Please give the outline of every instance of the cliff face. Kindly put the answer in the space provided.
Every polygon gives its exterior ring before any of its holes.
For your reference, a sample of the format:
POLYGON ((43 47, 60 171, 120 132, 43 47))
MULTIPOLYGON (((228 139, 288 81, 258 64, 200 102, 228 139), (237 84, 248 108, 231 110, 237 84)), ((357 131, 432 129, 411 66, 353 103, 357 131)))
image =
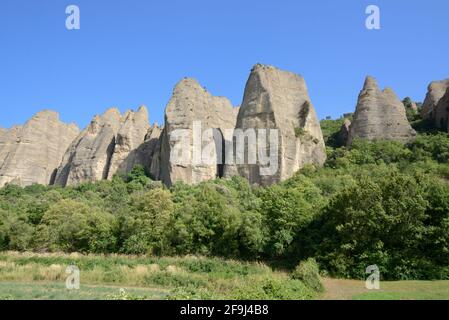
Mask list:
POLYGON ((441 115, 442 111, 437 108, 439 102, 443 97, 449 88, 449 79, 445 79, 447 80, 437 81, 431 82, 428 87, 428 91, 422 107, 421 116, 425 119, 429 119, 434 121, 435 125, 439 126, 439 122, 438 115, 441 115))
POLYGON ((403 104, 391 89, 388 88, 382 91, 378 87, 375 79, 371 77, 367 77, 363 88, 359 96, 355 113, 351 124, 349 130, 347 145, 350 145, 355 138, 371 140, 380 139, 393 140, 403 142, 407 142, 411 140, 416 136, 416 132, 412 129, 407 119, 405 108, 403 104))
POLYGON ((443 96, 438 102, 436 106, 435 119, 435 125, 436 127, 449 132, 449 86, 448 88, 443 96))
MULTIPOLYGON (((116 174, 126 174, 136 165, 143 165, 154 180, 160 180, 169 186, 176 182, 195 183, 220 177, 243 176, 253 183, 268 185, 288 179, 298 170, 308 164, 322 165, 326 158, 325 146, 319 122, 309 96, 305 81, 301 76, 266 65, 255 65, 251 72, 245 88, 241 106, 234 108, 227 98, 213 96, 194 79, 185 78, 177 84, 165 111, 165 122, 162 127, 149 125, 147 108, 141 107, 136 112, 128 111, 123 115, 116 109, 110 109, 100 116, 95 116, 87 128, 80 133, 77 127, 60 122, 57 113, 49 111, 40 112, 24 125, 6 129, 0 128, 0 186, 10 183, 28 185, 33 183, 67 185, 110 179, 116 174)), ((369 139, 385 139, 407 142, 414 138, 416 134, 407 120, 405 107, 391 89, 380 90, 374 78, 368 77, 359 96, 355 113, 351 122, 345 121, 338 138, 349 146, 355 138, 369 139)), ((431 83, 422 112, 439 127, 449 131, 449 79, 431 83)))
MULTIPOLYGON (((299 169, 308 164, 322 165, 326 158, 325 147, 321 130, 314 108, 309 97, 304 79, 300 76, 290 72, 282 71, 271 66, 256 65, 252 70, 246 85, 243 101, 238 114, 236 129, 244 132, 254 129, 257 135, 267 135, 266 142, 271 134, 277 132, 277 149, 272 142, 264 144, 262 140, 257 142, 258 155, 256 163, 249 164, 249 154, 245 154, 245 164, 239 164, 236 157, 234 165, 225 165, 225 175, 229 176, 237 174, 247 178, 250 182, 265 185, 269 185, 289 178, 299 169), (272 156, 268 164, 267 158, 261 161, 259 150, 266 155, 270 152, 272 156)), ((238 146, 234 145, 235 156, 238 152, 238 146)), ((246 141, 244 150, 248 151, 249 146, 246 141)))
POLYGON ((227 98, 213 96, 208 92, 194 79, 183 79, 176 86, 165 112, 165 125, 161 135, 160 148, 158 154, 159 170, 154 166, 154 172, 158 171, 158 178, 168 185, 178 181, 183 181, 187 183, 196 183, 214 178, 220 175, 220 165, 222 154, 222 132, 226 129, 233 129, 235 125, 235 116, 232 105, 227 98), (211 134, 214 129, 215 135, 211 134))
POLYGON ((10 183, 26 186, 34 183, 47 185, 53 182, 55 171, 61 161, 65 151, 72 141, 78 135, 79 130, 75 124, 65 124, 59 120, 59 116, 56 112, 48 111, 43 111, 38 113, 23 126, 17 126, 7 130, 5 129, 0 132, 0 186, 10 183))
POLYGON ((149 169, 150 161, 148 151, 144 149, 148 146, 144 142, 149 129, 150 129, 147 108, 142 106, 137 112, 129 111, 122 117, 120 128, 115 138, 115 142, 114 151, 111 158, 110 165, 108 169, 108 179, 112 179, 113 175, 117 173, 127 173, 131 171, 135 165, 142 165, 148 169, 149 169))
POLYGON ((55 183, 62 186, 79 184, 85 182, 92 182, 107 179, 112 179, 113 175, 117 173, 127 174, 136 165, 142 165, 149 169, 151 160, 148 153, 149 151, 145 140, 150 128, 148 121, 148 113, 146 107, 140 107, 137 112, 129 111, 122 116, 118 110, 114 108, 108 110, 101 116, 95 116, 88 127, 73 141, 65 154, 62 162, 57 171, 55 183))
POLYGON ((445 130, 449 130, 449 79, 439 81, 435 81, 429 84, 428 89, 421 113, 421 116, 425 119, 427 119, 437 128, 445 130))
POLYGON ((116 109, 110 109, 101 116, 95 116, 89 125, 73 142, 65 154, 62 162, 57 172, 55 183, 62 186, 71 185, 75 185, 84 182, 97 181, 108 178, 108 171, 114 150, 116 136, 120 127, 121 117, 120 112, 116 109))

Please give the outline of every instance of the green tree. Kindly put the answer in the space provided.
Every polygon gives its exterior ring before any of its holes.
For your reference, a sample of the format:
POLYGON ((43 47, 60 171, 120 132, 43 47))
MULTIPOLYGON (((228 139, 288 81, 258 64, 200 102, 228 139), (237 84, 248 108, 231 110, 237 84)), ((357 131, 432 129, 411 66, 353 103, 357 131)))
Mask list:
POLYGON ((37 245, 45 249, 54 250, 90 252, 109 252, 114 251, 116 240, 114 236, 115 220, 111 214, 94 207, 90 207, 84 203, 79 201, 68 199, 64 199, 51 206, 44 215, 38 230, 39 233, 38 238, 41 242, 37 245))
POLYGON ((123 218, 122 235, 124 241, 123 250, 128 253, 163 253, 166 248, 166 236, 168 232, 167 227, 174 209, 170 191, 162 189, 154 189, 146 192, 133 195, 131 199, 131 211, 129 215, 123 218))

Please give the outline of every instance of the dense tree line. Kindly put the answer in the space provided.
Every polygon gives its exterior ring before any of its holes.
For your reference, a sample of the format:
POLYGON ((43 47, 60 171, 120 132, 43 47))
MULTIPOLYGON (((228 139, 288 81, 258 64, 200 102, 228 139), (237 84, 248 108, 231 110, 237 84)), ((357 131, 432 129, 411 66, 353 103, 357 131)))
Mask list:
POLYGON ((11 185, 0 189, 0 250, 64 251, 68 252, 173 255, 196 254, 266 261, 292 267, 310 258, 315 258, 323 271, 335 276, 365 278, 365 268, 372 264, 379 265, 383 279, 449 279, 449 137, 446 133, 419 134, 417 140, 405 146, 397 142, 380 141, 374 142, 356 141, 351 148, 328 148, 328 161, 323 168, 307 167, 285 182, 265 188, 249 185, 244 178, 220 179, 193 186, 179 183, 169 189, 157 182, 150 180, 142 167, 136 167, 128 176, 115 176, 113 180, 64 188, 35 185, 23 188, 11 185))

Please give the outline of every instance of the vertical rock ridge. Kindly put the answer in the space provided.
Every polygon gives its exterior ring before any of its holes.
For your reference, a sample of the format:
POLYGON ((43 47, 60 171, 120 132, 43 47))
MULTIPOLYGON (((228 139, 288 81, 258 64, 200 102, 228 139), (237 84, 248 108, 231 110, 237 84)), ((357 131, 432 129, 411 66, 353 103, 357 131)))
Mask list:
MULTIPOLYGON (((161 135, 159 150, 155 152, 154 163, 159 162, 160 166, 159 170, 152 164, 152 175, 157 175, 165 184, 170 185, 177 181, 183 181, 187 183, 196 183, 214 178, 218 175, 216 159, 210 163, 194 164, 192 159, 193 137, 193 126, 194 122, 200 123, 202 134, 205 130, 214 129, 218 129, 222 131, 226 129, 233 129, 235 125, 235 117, 232 105, 229 100, 223 97, 219 97, 213 96, 198 83, 195 79, 185 78, 178 83, 175 87, 171 98, 166 108, 165 115, 165 125, 161 135), (187 155, 186 163, 181 163, 177 162, 171 157, 171 153, 177 142, 173 140, 173 134, 178 130, 184 130, 188 136, 189 141, 188 146, 191 150, 185 150, 187 155)), ((214 142, 209 140, 207 141, 203 140, 200 144, 204 147, 214 142)), ((212 152, 217 152, 216 147, 212 152)))
POLYGON ((54 176, 54 172, 62 159, 64 152, 79 132, 79 129, 73 124, 66 124, 60 121, 58 113, 48 110, 44 110, 35 115, 23 126, 16 126, 3 132, 0 136, 0 186, 10 183, 26 186, 37 183, 46 185, 50 183, 54 176))
POLYGON ((416 132, 412 129, 406 115, 406 111, 403 104, 391 88, 386 88, 382 91, 378 88, 377 83, 374 78, 368 76, 359 95, 355 113, 349 129, 347 140, 347 145, 351 145, 355 138, 371 140, 380 139, 393 140, 403 142, 407 142, 411 140, 416 136, 416 132))
POLYGON ((255 164, 248 164, 226 165, 224 172, 225 176, 240 175, 247 178, 250 182, 262 185, 269 185, 287 179, 306 164, 322 165, 326 158, 324 142, 320 126, 313 106, 310 99, 305 81, 302 77, 291 72, 280 70, 272 66, 258 64, 253 67, 246 85, 242 104, 238 114, 236 129, 244 131, 250 129, 277 129, 279 133, 278 153, 276 157, 278 164, 278 169, 273 175, 260 175, 261 166, 259 162, 255 164))

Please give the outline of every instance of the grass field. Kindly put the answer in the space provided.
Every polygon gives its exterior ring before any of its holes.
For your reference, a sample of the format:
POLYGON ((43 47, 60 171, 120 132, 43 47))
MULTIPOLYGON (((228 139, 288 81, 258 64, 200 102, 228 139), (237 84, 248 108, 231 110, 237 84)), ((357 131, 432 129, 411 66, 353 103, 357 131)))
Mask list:
POLYGON ((449 300, 449 281, 415 281, 381 282, 381 290, 366 290, 363 281, 355 280, 322 279, 325 289, 325 293, 319 294, 306 286, 300 281, 292 279, 287 271, 274 271, 264 263, 254 263, 191 256, 166 258, 156 257, 113 255, 45 254, 2 252, 0 256, 0 299, 47 299, 51 300, 140 299, 286 299, 303 300, 307 299, 342 300, 416 300, 439 299, 449 300), (80 290, 69 290, 65 287, 66 269, 68 265, 76 265, 80 270, 80 290))
POLYGON ((365 289, 364 281, 353 280, 323 279, 323 283, 326 289, 325 293, 319 297, 322 299, 331 300, 449 300, 449 281, 382 281, 380 290, 369 290, 365 289))
POLYGON ((287 272, 273 270, 264 264, 190 256, 169 258, 115 255, 44 254, 4 252, 0 254, 0 299, 164 299, 312 299, 317 297, 317 293, 298 280, 293 280, 287 272), (76 265, 80 270, 80 290, 67 290, 64 285, 68 275, 64 272, 69 265, 76 265), (123 288, 125 293, 119 291, 123 288))

